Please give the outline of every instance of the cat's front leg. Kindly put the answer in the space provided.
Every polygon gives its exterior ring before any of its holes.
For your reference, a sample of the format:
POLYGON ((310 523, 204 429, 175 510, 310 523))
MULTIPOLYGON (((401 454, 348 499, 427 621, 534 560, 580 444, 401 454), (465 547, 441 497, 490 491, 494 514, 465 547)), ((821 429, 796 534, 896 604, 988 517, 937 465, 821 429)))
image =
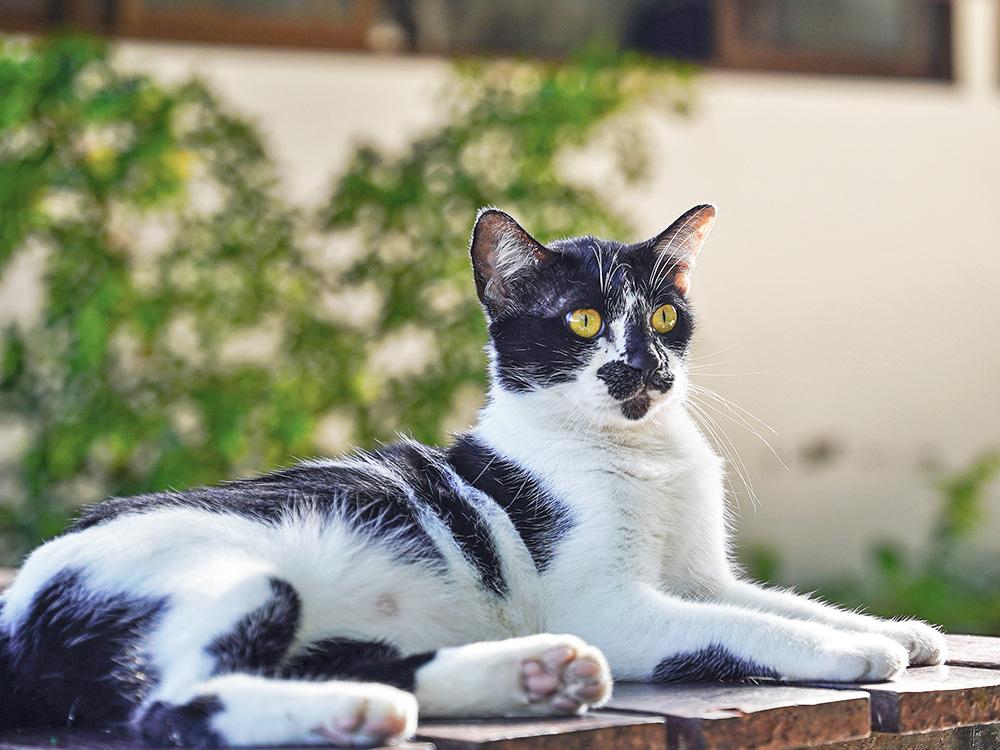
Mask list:
POLYGON ((635 585, 623 587, 593 587, 587 597, 561 609, 552 625, 578 634, 604 651, 616 678, 648 681, 737 680, 753 678, 769 678, 787 681, 823 681, 852 682, 879 681, 896 678, 907 665, 907 653, 896 641, 877 634, 842 632, 824 625, 721 604, 690 601, 665 595, 651 586, 635 585))
POLYGON ((847 611, 794 592, 769 588, 752 582, 729 578, 718 589, 717 602, 763 610, 783 616, 824 624, 842 631, 877 634, 891 638, 906 649, 910 664, 916 666, 943 664, 946 657, 946 643, 944 637, 938 630, 919 620, 888 620, 847 611))

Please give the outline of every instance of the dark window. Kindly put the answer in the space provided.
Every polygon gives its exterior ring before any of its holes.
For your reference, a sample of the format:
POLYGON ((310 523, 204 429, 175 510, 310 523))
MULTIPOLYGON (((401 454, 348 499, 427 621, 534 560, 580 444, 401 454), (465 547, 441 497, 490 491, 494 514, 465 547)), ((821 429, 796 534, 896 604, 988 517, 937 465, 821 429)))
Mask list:
POLYGON ((408 51, 438 54, 515 54, 545 57, 561 57, 594 40, 650 54, 733 68, 848 74, 949 78, 951 71, 951 4, 945 0, 0 0, 0 29, 35 30, 73 25, 112 35, 147 38, 293 46, 408 51))

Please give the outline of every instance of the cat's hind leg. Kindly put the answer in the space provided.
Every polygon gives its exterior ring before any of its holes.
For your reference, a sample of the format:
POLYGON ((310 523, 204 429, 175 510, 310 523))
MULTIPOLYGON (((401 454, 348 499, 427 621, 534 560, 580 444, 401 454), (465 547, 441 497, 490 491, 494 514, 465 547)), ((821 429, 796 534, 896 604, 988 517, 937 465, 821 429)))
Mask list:
POLYGON ((519 715, 552 715, 581 713, 592 707, 601 705, 609 699, 612 685, 608 664, 600 651, 572 635, 540 634, 498 641, 480 642, 438 650, 413 672, 412 683, 422 714, 429 717, 485 717, 519 715))
POLYGON ((211 599, 178 597, 150 645, 163 669, 158 685, 131 717, 132 728, 149 744, 207 747, 298 744, 372 745, 410 736, 416 727, 417 702, 411 694, 385 684, 339 681, 331 675, 311 674, 312 680, 295 679, 287 664, 298 661, 293 653, 301 625, 302 605, 297 589, 286 580, 263 572, 252 572, 219 588, 211 599))
POLYGON ((435 658, 417 671, 415 690, 424 715, 438 717, 577 714, 604 703, 610 698, 612 685, 611 674, 606 660, 598 649, 571 635, 541 634, 519 638, 477 643, 439 650, 435 658))
POLYGON ((276 745, 310 745, 365 746, 382 744, 411 736, 416 729, 417 703, 413 695, 388 685, 339 681, 283 680, 248 674, 226 674, 191 687, 186 696, 151 702, 133 721, 134 730, 151 746, 214 747, 276 745))

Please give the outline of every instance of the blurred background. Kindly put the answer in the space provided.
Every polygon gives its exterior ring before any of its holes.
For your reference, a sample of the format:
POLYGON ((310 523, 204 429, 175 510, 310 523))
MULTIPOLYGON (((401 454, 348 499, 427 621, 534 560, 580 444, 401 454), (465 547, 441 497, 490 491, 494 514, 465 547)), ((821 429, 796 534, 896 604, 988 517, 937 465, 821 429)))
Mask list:
POLYGON ((693 281, 700 322, 695 363, 705 429, 728 459, 740 558, 754 574, 880 613, 921 615, 955 630, 1000 634, 1000 285, 1000 0, 159 0, 0 0, 0 562, 13 566, 28 548, 62 529, 78 505, 107 495, 211 482, 391 438, 399 430, 433 442, 470 425, 483 395, 483 329, 465 253, 475 208, 492 203, 512 212, 541 239, 586 232, 633 240, 653 235, 694 203, 713 201, 721 214, 693 281))

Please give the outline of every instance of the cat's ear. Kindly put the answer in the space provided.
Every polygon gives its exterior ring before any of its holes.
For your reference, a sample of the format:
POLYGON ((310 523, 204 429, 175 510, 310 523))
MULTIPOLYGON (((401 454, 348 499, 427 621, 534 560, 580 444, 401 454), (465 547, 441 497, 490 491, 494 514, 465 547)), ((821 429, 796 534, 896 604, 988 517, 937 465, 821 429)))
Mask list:
POLYGON ((717 213, 715 207, 709 203, 691 208, 666 229, 650 241, 653 251, 657 256, 656 268, 665 270, 657 270, 657 276, 661 275, 667 280, 666 272, 672 275, 672 284, 685 296, 690 288, 690 275, 695 263, 696 258, 711 230, 717 213))
POLYGON ((550 262, 555 253, 534 239, 509 215, 494 208, 484 208, 479 211, 471 240, 470 248, 477 291, 480 300, 489 310, 500 311, 510 308, 519 281, 529 276, 536 269, 550 262))

